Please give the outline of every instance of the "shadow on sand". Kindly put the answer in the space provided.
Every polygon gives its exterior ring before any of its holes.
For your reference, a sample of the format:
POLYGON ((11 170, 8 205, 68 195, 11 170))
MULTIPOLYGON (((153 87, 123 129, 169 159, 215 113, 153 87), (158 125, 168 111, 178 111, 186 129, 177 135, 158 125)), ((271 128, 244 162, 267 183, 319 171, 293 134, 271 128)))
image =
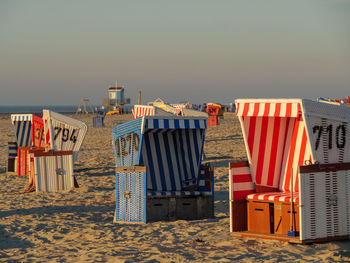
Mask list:
MULTIPOLYGON (((0 218, 2 218, 16 215, 17 216, 28 216, 26 215, 39 216, 52 217, 58 214, 62 216, 63 220, 67 213, 69 218, 73 214, 82 220, 87 220, 96 223, 100 223, 101 221, 105 221, 104 216, 107 214, 111 214, 111 218, 113 216, 114 208, 113 210, 114 204, 111 202, 105 202, 105 203, 93 201, 86 202, 82 203, 82 201, 76 201, 72 200, 72 202, 76 202, 78 205, 50 206, 46 206, 30 208, 26 209, 24 208, 5 211, 0 211, 0 218)), ((70 200, 66 201, 70 203, 70 200)), ((0 232, 1 234, 1 227, 0 232)))
POLYGON ((238 139, 241 140, 244 138, 240 135, 230 135, 232 136, 227 136, 223 138, 210 139, 206 139, 205 142, 212 142, 225 141, 238 139))
MULTIPOLYGON (((0 253, 1 251, 2 250, 16 248, 27 248, 35 246, 30 242, 26 240, 16 237, 11 236, 4 228, 5 227, 0 225, 0 253)), ((2 258, 1 252, 0 254, 0 258, 2 258)))

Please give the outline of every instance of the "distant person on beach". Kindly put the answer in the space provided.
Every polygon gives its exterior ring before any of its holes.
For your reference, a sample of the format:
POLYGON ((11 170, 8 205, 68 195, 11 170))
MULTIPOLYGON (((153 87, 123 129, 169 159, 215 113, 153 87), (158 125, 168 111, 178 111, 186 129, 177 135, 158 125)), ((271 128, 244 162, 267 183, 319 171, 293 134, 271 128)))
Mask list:
POLYGON ((206 104, 204 102, 201 106, 200 111, 202 112, 206 112, 207 108, 206 104))

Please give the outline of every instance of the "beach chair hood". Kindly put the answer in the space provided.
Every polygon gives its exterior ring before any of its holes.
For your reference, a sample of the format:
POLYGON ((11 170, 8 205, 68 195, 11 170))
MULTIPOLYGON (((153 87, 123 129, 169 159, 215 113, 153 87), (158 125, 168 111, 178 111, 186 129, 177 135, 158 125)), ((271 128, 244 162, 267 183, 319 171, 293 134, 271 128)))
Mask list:
POLYGON ((112 132, 112 141, 115 154, 117 167, 126 167, 142 165, 147 167, 147 185, 150 190, 159 191, 180 191, 184 187, 198 182, 206 125, 206 118, 200 117, 194 117, 160 116, 143 116, 143 117, 115 126, 112 132))
POLYGON ((236 115, 240 119, 248 159, 255 184, 275 188, 284 191, 290 191, 291 177, 293 181, 294 191, 298 191, 298 167, 308 162, 330 163, 335 162, 350 162, 350 135, 348 127, 350 120, 350 108, 327 104, 304 99, 236 99, 236 115), (293 177, 291 173, 293 168, 293 177))

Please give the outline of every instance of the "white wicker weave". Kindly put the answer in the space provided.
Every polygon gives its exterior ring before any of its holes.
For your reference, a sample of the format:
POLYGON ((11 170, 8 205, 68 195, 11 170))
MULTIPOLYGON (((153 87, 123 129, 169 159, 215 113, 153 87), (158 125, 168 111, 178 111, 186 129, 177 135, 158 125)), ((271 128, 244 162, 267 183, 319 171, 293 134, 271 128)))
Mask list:
POLYGON ((343 171, 328 172, 301 173, 299 178, 300 196, 300 240, 307 240, 345 236, 350 235, 350 177, 350 170, 341 170, 343 171))

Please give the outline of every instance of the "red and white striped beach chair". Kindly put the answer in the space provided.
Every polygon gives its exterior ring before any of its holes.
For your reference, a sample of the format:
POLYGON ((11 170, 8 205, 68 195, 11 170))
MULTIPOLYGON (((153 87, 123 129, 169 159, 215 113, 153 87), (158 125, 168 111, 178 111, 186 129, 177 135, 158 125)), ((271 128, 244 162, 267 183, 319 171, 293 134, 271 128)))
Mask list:
MULTIPOLYGON (((350 212, 346 222, 340 220, 339 214, 334 214, 327 212, 331 207, 322 206, 318 208, 315 218, 324 217, 323 221, 329 229, 332 221, 338 221, 340 231, 320 231, 324 234, 304 235, 312 228, 317 230, 320 226, 315 225, 314 221, 306 220, 305 212, 308 195, 312 190, 321 191, 316 195, 312 195, 316 203, 322 199, 324 203, 331 199, 343 200, 336 204, 329 202, 333 208, 338 204, 349 210, 350 204, 347 200, 350 195, 350 188, 341 189, 339 183, 347 172, 347 167, 344 163, 350 162, 350 133, 348 128, 350 121, 350 108, 322 103, 309 100, 299 99, 237 99, 236 104, 236 115, 239 119, 241 126, 248 159, 249 170, 255 187, 255 193, 235 192, 234 184, 230 183, 231 188, 230 193, 232 205, 231 222, 231 232, 239 233, 243 236, 252 235, 283 240, 300 243, 312 242, 316 240, 335 239, 350 236, 350 212), (310 180, 305 178, 312 177, 307 167, 313 163, 324 164, 334 172, 332 181, 323 174, 318 177, 317 185, 311 185, 310 180), (247 200, 247 228, 236 228, 234 223, 238 215, 233 208, 237 207, 235 196, 247 200), (338 168, 339 163, 343 163, 342 169, 338 168)), ((317 170, 317 166, 311 170, 315 173, 324 173, 323 169, 317 170)), ((230 181, 234 172, 230 165, 230 181)), ((313 210, 314 206, 307 208, 313 210)))
POLYGON ((155 106, 139 105, 134 105, 134 107, 132 110, 133 119, 135 119, 144 116, 172 116, 175 115, 171 113, 160 108, 155 106))

